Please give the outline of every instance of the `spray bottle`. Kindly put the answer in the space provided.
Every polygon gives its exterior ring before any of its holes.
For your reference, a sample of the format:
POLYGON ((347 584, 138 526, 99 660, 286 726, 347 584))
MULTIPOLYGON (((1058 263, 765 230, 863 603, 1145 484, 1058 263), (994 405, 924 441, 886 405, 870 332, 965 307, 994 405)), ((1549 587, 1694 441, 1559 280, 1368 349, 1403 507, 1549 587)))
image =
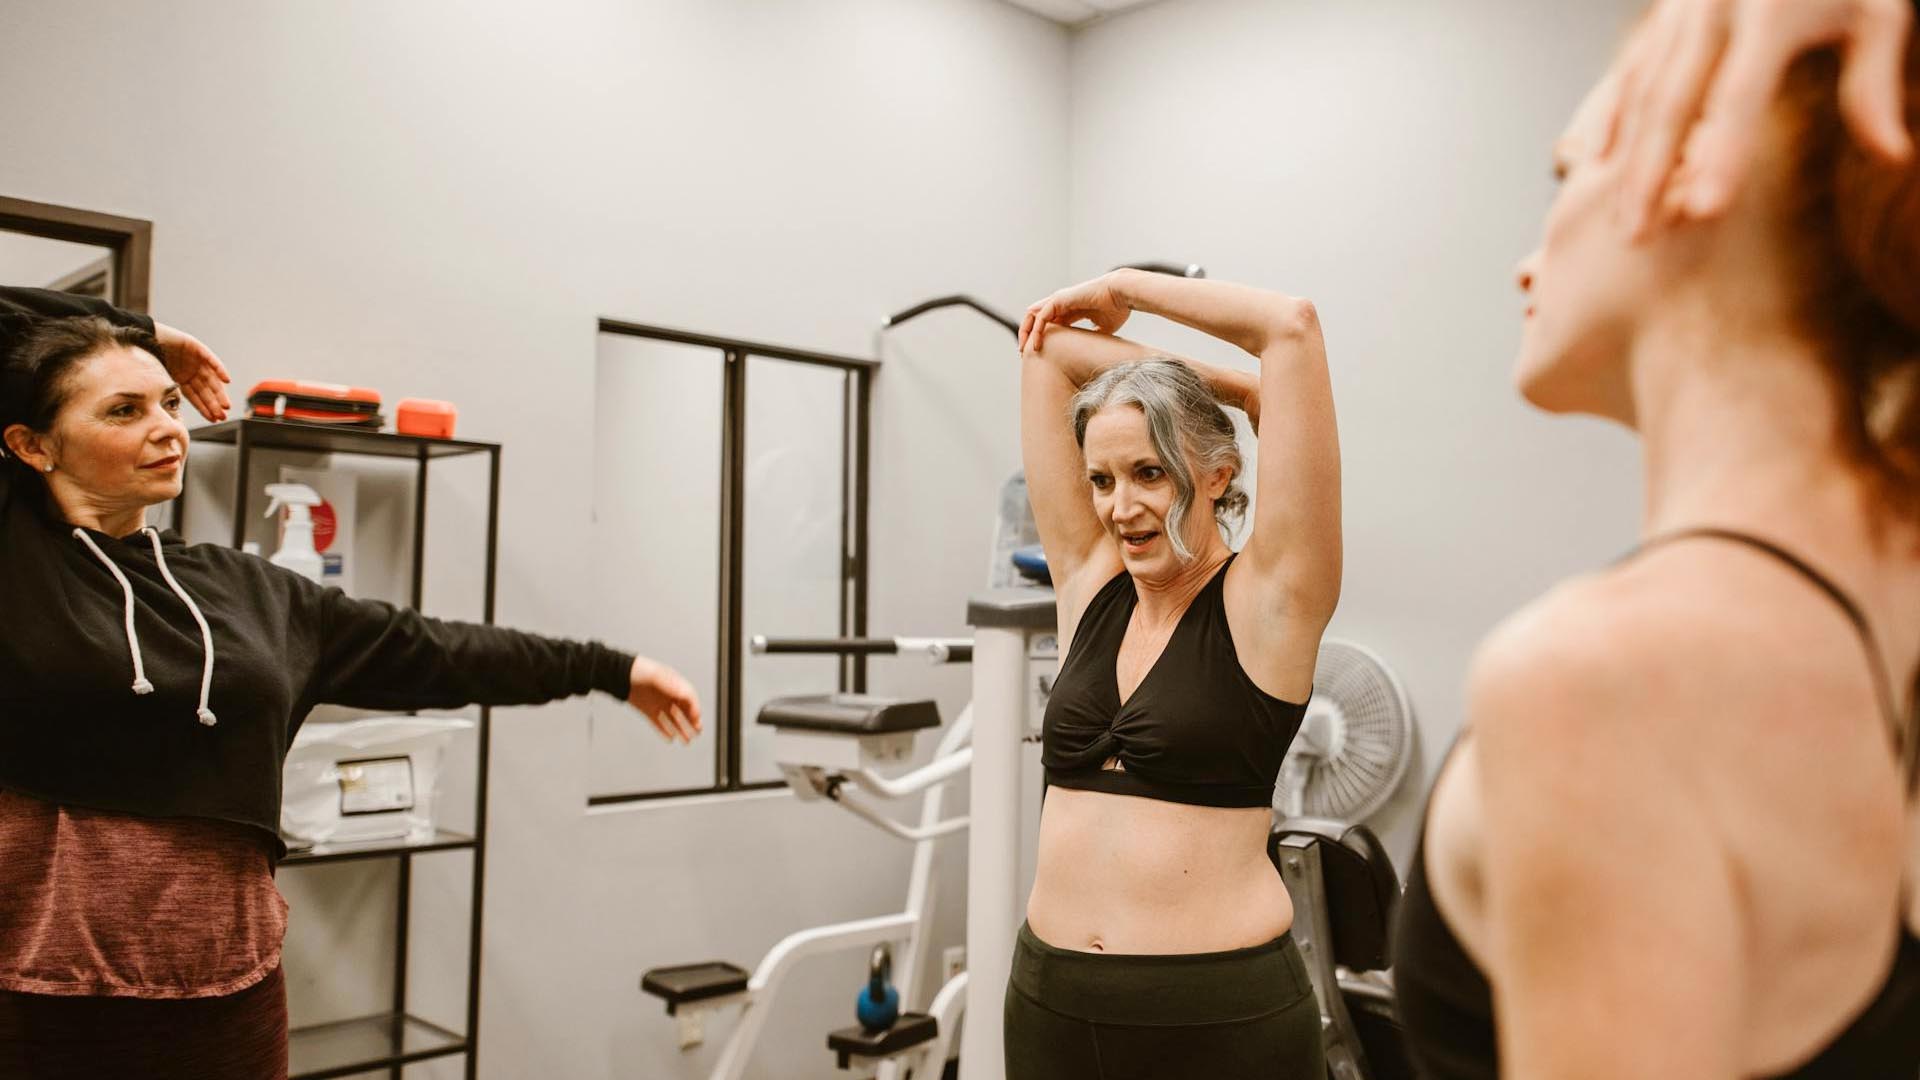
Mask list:
POLYGON ((288 514, 279 548, 269 561, 273 564, 293 571, 318 584, 322 581, 324 563, 315 546, 311 507, 320 505, 323 501, 317 492, 302 483, 270 484, 264 489, 272 501, 265 515, 271 517, 285 507, 288 514))

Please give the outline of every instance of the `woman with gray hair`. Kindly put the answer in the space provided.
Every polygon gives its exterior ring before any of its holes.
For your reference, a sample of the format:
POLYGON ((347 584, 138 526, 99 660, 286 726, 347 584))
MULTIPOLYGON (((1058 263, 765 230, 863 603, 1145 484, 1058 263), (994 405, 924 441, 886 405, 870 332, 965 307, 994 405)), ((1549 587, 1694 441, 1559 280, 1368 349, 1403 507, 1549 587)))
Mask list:
POLYGON ((1323 1077, 1318 1009, 1291 931, 1292 903, 1266 852, 1272 787, 1309 698, 1320 638, 1339 597, 1341 567, 1339 452, 1324 347, 1310 302, 1241 286, 1121 270, 1033 304, 1021 328, 1023 452, 1031 501, 1055 586, 1063 661, 1045 713, 1043 762, 1049 788, 1040 826, 1037 871, 1004 1005, 1008 1078, 1188 1078, 1323 1077), (1167 357, 1113 335, 1135 309, 1163 316, 1239 346, 1260 361, 1257 374, 1167 357), (1234 425, 1223 406, 1241 408, 1260 432, 1252 528, 1237 555, 1227 543, 1249 508, 1234 425))

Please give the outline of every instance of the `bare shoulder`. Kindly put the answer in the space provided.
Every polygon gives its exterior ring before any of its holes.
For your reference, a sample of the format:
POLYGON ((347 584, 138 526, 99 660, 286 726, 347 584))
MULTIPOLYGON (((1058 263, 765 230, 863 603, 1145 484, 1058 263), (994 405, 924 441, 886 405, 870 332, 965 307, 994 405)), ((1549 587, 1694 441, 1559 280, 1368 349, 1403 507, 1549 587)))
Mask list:
POLYGON ((1492 957, 1496 981, 1521 1000, 1514 1039, 1545 1055, 1602 1009, 1622 1011, 1650 1030, 1670 1014, 1698 1018, 1711 1006, 1728 1046, 1741 1046, 1740 1076, 1779 1072, 1860 1008, 1886 965, 1904 829, 1900 788, 1857 635, 1831 599, 1779 562, 1730 544, 1690 543, 1656 549, 1622 567, 1560 586, 1500 626, 1483 644, 1470 675, 1476 875, 1487 884, 1481 948, 1492 957), (1563 979, 1569 966, 1591 973, 1578 985, 1563 979), (1750 977, 1791 968, 1792 979, 1750 977))
POLYGON ((1624 566, 1561 585, 1495 629, 1476 655, 1468 681, 1468 706, 1479 752, 1497 770, 1502 758, 1524 757, 1537 768, 1543 760, 1580 758, 1579 769, 1637 787, 1653 779, 1678 784, 1736 814, 1754 797, 1768 797, 1813 755, 1863 770, 1892 765, 1875 724, 1875 694, 1855 631, 1835 604, 1804 579, 1762 555, 1724 544, 1699 543, 1657 549, 1624 566))
POLYGON ((1500 769, 1503 758, 1562 760, 1569 753, 1585 754, 1624 738, 1644 738, 1662 715, 1685 703, 1662 698, 1687 695, 1699 669, 1690 667, 1685 655, 1715 630, 1713 610, 1674 602, 1672 598, 1611 575, 1594 575, 1564 583, 1504 621, 1483 641, 1472 662, 1467 683, 1468 713, 1477 752, 1491 768, 1500 769))

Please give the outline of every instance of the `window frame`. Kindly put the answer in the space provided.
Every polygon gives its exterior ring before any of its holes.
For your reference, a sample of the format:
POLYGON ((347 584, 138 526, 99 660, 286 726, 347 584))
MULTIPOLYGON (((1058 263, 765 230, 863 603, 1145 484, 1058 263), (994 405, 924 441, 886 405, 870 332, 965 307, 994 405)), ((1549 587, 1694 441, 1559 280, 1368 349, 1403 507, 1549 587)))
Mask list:
MULTIPOLYGON (((784 788, 784 780, 744 781, 742 763, 745 729, 741 709, 744 634, 741 625, 744 538, 747 513, 744 476, 749 358, 756 357, 838 370, 845 375, 845 405, 842 416, 842 464, 840 636, 865 636, 868 616, 868 538, 872 383, 879 361, 650 325, 601 317, 598 332, 716 350, 723 361, 720 490, 716 697, 708 714, 716 737, 713 782, 706 786, 588 795, 589 808, 697 796, 784 788)), ((863 693, 867 682, 866 657, 854 654, 839 659, 838 690, 863 693)))

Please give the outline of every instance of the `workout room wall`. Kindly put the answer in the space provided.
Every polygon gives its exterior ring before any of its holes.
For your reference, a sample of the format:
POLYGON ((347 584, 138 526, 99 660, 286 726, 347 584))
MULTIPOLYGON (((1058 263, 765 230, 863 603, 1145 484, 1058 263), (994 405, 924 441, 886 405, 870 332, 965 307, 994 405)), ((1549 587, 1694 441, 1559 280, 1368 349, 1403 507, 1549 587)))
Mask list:
MULTIPOLYGON (((458 401, 462 434, 504 442, 499 619, 528 629, 587 635, 607 624, 599 582, 624 568, 592 563, 596 318, 602 315, 862 355, 887 311, 957 290, 1012 309, 1066 277, 1067 31, 994 0, 579 0, 550 4, 358 1, 317 6, 208 0, 155 4, 0 0, 0 193, 154 220, 154 311, 217 346, 242 389, 265 377, 304 376, 458 401)), ((672 801, 586 814, 589 719, 616 715, 606 701, 496 712, 480 1071, 486 1077, 695 1078, 715 1055, 676 1051, 672 1022, 636 988, 643 967, 718 956, 749 964, 792 928, 897 908, 904 896, 907 850, 842 814, 795 811, 787 794, 672 801)), ((963 599, 983 578, 998 482, 1017 465, 1015 373, 1005 332, 962 312, 908 326, 884 342, 875 399, 872 625, 877 632, 964 633, 963 599)), ((282 874, 294 908, 289 957, 296 1024, 379 1007, 390 931, 388 871, 352 864, 282 874)), ((812 965, 776 1007, 752 1075, 765 1080, 835 1076, 823 1032, 847 1023, 862 956, 812 965)), ((467 862, 459 855, 416 862, 415 1005, 458 1024, 467 862)), ((427 610, 474 617, 485 481, 455 465, 434 481, 427 610)), ((904 661, 874 664, 877 690, 938 690, 948 717, 965 701, 965 676, 904 661)), ((963 843, 950 842, 937 945, 963 937, 963 843)), ((195 478, 195 537, 218 537, 222 470, 213 450, 195 478)), ((404 523, 403 489, 376 470, 360 516, 404 523)), ((459 1075, 445 1062, 407 1071, 413 1078, 459 1075)), ((674 619, 673 611, 630 611, 613 618, 674 619)), ((631 561, 649 557, 641 534, 624 548, 631 561)), ((395 590, 399 561, 376 577, 395 590)))
MULTIPOLYGON (((1415 705, 1423 759, 1399 796, 1373 820, 1404 872, 1428 780, 1461 723, 1463 681, 1474 644, 1493 624, 1562 576, 1603 564, 1632 544, 1638 508, 1637 458, 1626 434, 1591 421, 1555 420, 1529 410, 1510 387, 1523 310, 1511 268, 1534 245, 1552 190, 1549 147, 1588 86, 1598 77, 1641 0, 1545 4, 1534 0, 1382 0, 1364 5, 1264 0, 1167 0, 1076 33, 1073 46, 1070 277, 1087 276, 1141 252, 1204 263, 1212 276, 1287 290, 1316 301, 1328 343, 1343 446, 1346 557, 1343 597, 1330 633, 1375 647, 1403 678, 1415 705)), ((1172 325, 1146 319, 1126 331, 1189 354, 1230 361, 1234 352, 1172 325)))

